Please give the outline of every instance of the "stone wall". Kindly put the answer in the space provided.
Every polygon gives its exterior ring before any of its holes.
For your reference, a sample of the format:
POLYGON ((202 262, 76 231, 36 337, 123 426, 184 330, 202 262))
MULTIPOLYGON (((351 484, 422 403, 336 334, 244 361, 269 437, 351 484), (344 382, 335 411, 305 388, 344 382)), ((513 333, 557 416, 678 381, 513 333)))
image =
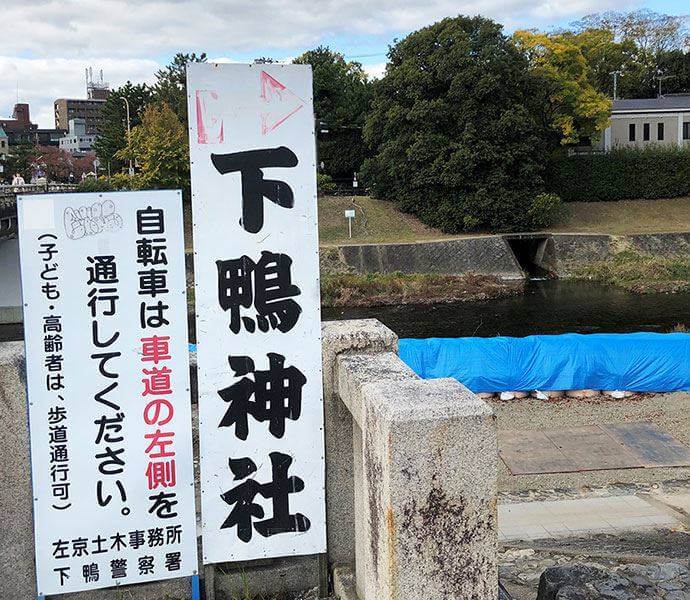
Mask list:
POLYGON ((665 256, 690 253, 690 232, 684 233, 661 233, 618 236, 603 234, 552 233, 532 233, 470 237, 451 240, 405 244, 381 244, 340 246, 338 252, 340 262, 360 272, 382 272, 462 274, 471 272, 496 276, 505 279, 520 279, 526 277, 510 245, 512 239, 543 239, 544 243, 533 258, 536 264, 558 276, 569 277, 575 268, 590 263, 608 259, 616 252, 628 248, 638 252, 665 256))
POLYGON ((686 233, 675 233, 636 234, 625 236, 618 236, 598 234, 550 234, 549 248, 546 254, 544 266, 558 276, 566 277, 572 274, 575 268, 594 262, 608 259, 614 254, 623 250, 632 250, 640 253, 663 256, 682 255, 690 255, 690 232, 686 233))
POLYGON ((506 241, 500 236, 477 236, 451 240, 400 244, 378 244, 343 246, 339 247, 339 254, 344 263, 360 272, 387 272, 461 274, 472 272, 494 275, 506 279, 520 279, 524 276, 515 258, 506 241))

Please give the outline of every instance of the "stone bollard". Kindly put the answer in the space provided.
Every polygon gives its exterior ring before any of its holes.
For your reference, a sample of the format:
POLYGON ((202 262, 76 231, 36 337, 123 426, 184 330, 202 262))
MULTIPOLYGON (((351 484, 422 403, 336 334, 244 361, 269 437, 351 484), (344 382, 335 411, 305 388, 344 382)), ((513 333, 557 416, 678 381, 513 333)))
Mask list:
POLYGON ((495 418, 490 408, 457 381, 449 379, 421 380, 391 352, 372 355, 342 355, 337 360, 336 391, 353 416, 356 557, 355 562, 355 584, 358 600, 426 600, 430 598, 496 600, 498 593, 496 554, 497 543, 496 494, 497 456, 495 418))

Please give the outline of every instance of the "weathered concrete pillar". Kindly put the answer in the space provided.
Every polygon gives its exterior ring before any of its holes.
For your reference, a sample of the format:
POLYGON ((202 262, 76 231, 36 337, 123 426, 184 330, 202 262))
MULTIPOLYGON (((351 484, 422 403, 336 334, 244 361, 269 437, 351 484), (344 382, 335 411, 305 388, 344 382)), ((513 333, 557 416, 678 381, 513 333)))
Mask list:
POLYGON ((496 557, 497 536, 496 513, 496 492, 497 457, 495 418, 490 408, 459 383, 449 379, 420 381, 392 352, 373 355, 351 355, 338 357, 337 390, 361 430, 361 444, 356 444, 355 471, 362 476, 355 479, 356 553, 356 589, 359 600, 427 600, 431 598, 495 600, 498 593, 496 557))
POLYGON ((33 525, 32 508, 33 504, 30 479, 29 448, 25 386, 24 345, 20 342, 0 343, 0 445, 2 459, 0 463, 0 528, 3 538, 0 560, 0 575, 3 589, 8 598, 30 598, 36 596, 34 560, 33 525))
POLYGON ((326 481, 328 549, 329 564, 355 564, 354 525, 355 519, 354 508, 353 451, 352 416, 337 395, 335 388, 336 357, 349 352, 388 352, 397 350, 397 336, 380 322, 373 319, 323 322, 322 327, 323 371, 325 415, 326 481))

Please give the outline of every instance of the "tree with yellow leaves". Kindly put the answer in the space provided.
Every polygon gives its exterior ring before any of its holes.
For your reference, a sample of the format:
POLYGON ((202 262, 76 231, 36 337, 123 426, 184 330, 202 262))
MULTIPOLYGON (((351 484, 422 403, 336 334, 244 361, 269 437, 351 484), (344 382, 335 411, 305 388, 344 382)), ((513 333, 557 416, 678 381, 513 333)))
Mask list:
POLYGON ((562 145, 576 144, 583 140, 597 138, 606 127, 609 121, 611 109, 611 100, 605 95, 597 91, 593 84, 593 74, 583 51, 584 40, 580 40, 571 34, 550 34, 527 30, 520 30, 513 35, 513 41, 528 59, 531 71, 540 83, 536 88, 543 97, 536 99, 542 107, 542 124, 553 141, 562 145))
POLYGON ((136 160, 137 170, 128 187, 136 189, 182 189, 185 197, 189 198, 189 156, 187 132, 179 117, 166 102, 159 102, 148 106, 142 114, 141 123, 132 129, 129 144, 115 155, 121 160, 126 162, 131 156, 136 160))

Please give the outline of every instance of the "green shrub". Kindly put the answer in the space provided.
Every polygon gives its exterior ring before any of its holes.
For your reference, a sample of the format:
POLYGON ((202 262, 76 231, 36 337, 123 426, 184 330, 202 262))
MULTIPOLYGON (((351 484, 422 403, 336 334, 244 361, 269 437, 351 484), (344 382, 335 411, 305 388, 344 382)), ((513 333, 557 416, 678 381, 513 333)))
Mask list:
POLYGON ((552 158, 547 171, 547 186, 553 192, 561 196, 564 201, 612 201, 616 200, 670 198, 690 195, 690 149, 652 147, 645 149, 617 149, 607 153, 569 156, 559 155, 552 158))
POLYGON ((319 196, 327 195, 331 194, 336 190, 336 186, 332 179, 330 175, 323 173, 317 173, 317 191, 319 196))
POLYGON ((558 195, 551 193, 543 193, 536 196, 533 200, 527 212, 528 220, 534 228, 542 229, 565 220, 568 214, 568 208, 558 195))
POLYGON ((88 177, 77 184, 76 189, 80 192, 104 192, 111 191, 114 189, 105 178, 100 178, 88 177))

